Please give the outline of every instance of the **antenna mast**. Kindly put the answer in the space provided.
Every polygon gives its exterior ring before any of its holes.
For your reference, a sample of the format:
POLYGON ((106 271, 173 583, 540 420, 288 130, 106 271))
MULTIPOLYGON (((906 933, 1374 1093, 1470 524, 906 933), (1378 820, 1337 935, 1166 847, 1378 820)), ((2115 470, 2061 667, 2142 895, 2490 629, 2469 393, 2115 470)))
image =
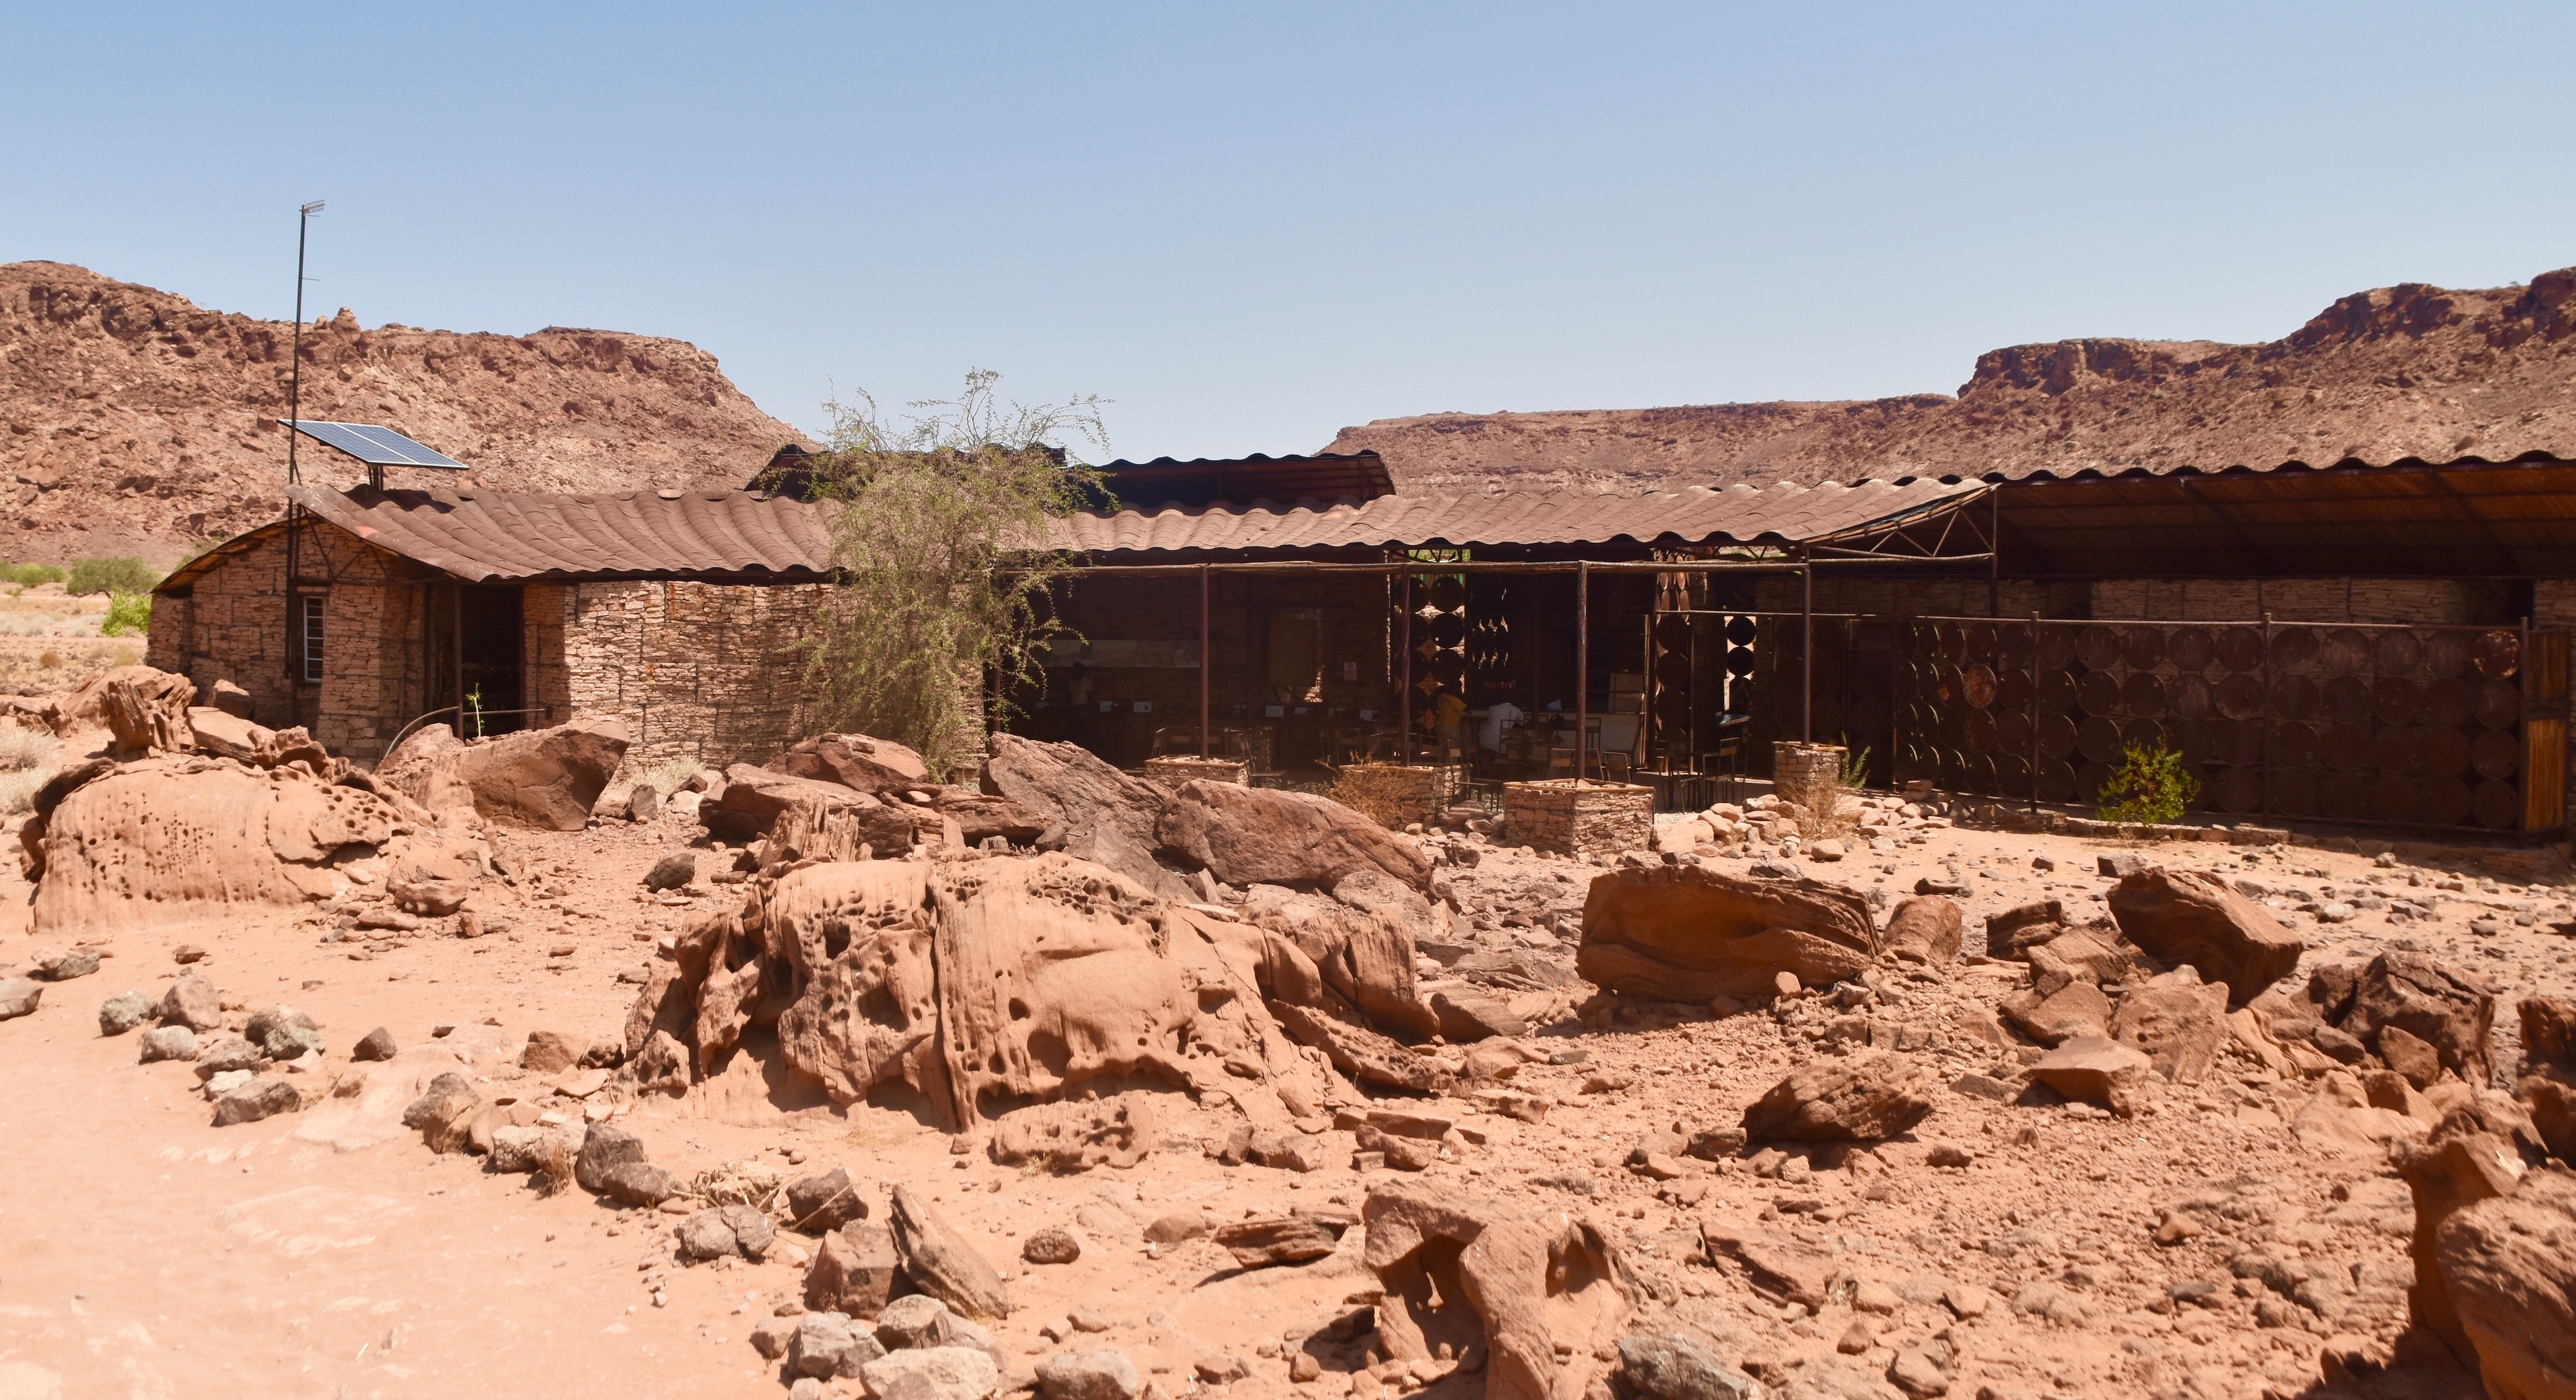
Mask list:
POLYGON ((307 234, 310 218, 324 210, 325 202, 317 200, 300 205, 299 213, 298 266, 294 303, 295 322, 291 339, 289 456, 287 480, 290 485, 300 484, 296 450, 300 427, 300 339, 303 326, 302 310, 304 289, 307 234))

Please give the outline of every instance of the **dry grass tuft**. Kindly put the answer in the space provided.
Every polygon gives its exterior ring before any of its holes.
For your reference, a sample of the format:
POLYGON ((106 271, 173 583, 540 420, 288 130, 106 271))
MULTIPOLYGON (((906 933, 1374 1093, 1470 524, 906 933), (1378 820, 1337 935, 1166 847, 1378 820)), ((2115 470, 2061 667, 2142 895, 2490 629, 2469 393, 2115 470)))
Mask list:
POLYGON ((1422 819, 1425 791, 1430 779, 1424 769, 1375 764, 1354 764, 1338 770, 1338 777, 1327 794, 1333 800, 1390 829, 1400 830, 1410 821, 1422 819))

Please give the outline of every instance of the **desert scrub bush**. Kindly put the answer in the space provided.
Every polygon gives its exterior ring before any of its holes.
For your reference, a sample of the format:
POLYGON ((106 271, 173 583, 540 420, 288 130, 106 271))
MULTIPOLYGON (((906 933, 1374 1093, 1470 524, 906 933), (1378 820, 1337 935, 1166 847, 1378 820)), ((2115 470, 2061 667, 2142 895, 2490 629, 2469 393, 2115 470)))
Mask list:
POLYGON ((83 559, 74 563, 65 584, 66 592, 73 595, 106 594, 145 594, 160 581, 161 576, 138 557, 83 559))
POLYGON ((59 740, 44 731, 7 725, 0 727, 0 816, 13 816, 31 810, 33 793, 52 775, 59 750, 59 740))
POLYGON ((24 588, 62 582, 66 575, 59 566, 35 564, 0 565, 0 580, 24 588))
POLYGON ((2122 763, 2098 793, 2102 821, 2159 825, 2177 821, 2201 793, 2201 783, 2186 770, 2180 752, 2159 745, 2151 749, 2135 744, 2125 746, 2122 763))
POLYGON ((110 594, 110 603, 101 625, 100 635, 112 637, 146 635, 149 629, 152 607, 152 596, 147 592, 110 594))
POLYGON ((1427 794, 1432 775, 1424 768, 1382 764, 1352 764, 1341 768, 1326 796, 1389 829, 1401 830, 1408 822, 1423 819, 1428 807, 1427 794))
POLYGON ((1043 690, 1039 650, 1064 631, 1049 605, 1049 584, 1068 556, 1046 547, 1055 521, 1106 497, 1099 474, 1073 458, 1062 440, 1073 435, 1107 448, 1096 395, 1052 405, 999 407, 995 371, 970 370, 958 401, 914 401, 906 407, 925 411, 894 425, 880 418, 872 397, 826 403, 833 422, 825 450, 811 459, 814 495, 834 504, 834 587, 820 609, 807 647, 820 730, 856 731, 913 747, 938 781, 974 764, 984 745, 984 724, 1006 716, 980 713, 987 679, 998 710, 1013 692, 1043 690))

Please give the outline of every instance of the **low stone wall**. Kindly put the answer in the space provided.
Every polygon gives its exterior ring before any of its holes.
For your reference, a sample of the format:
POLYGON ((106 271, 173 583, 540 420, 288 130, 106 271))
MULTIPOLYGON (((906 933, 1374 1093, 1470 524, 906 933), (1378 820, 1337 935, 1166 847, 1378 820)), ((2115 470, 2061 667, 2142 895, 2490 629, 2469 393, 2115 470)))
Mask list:
POLYGON ((1455 789, 1457 770, 1451 767, 1369 763, 1344 765, 1330 795, 1396 831, 1412 823, 1431 824, 1444 812, 1455 789))
POLYGON ((1203 780, 1244 785, 1248 783, 1249 765, 1242 760, 1209 759, 1194 757, 1165 756, 1149 759, 1144 768, 1145 777, 1172 790, 1191 780, 1203 780))
POLYGON ((1577 855, 1653 849, 1653 789, 1647 786, 1586 781, 1579 786, 1571 779, 1507 783, 1504 788, 1505 840, 1512 844, 1577 855))

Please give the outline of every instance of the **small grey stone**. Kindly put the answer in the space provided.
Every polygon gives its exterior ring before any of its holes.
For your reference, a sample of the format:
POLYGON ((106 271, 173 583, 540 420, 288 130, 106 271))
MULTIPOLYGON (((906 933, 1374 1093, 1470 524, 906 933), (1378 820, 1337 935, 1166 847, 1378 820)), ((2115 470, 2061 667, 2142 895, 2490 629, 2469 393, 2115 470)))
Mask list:
POLYGON ((1039 1387, 1047 1400, 1136 1400, 1142 1393, 1142 1380, 1135 1363, 1122 1352, 1112 1349, 1061 1351, 1048 1358, 1037 1369, 1039 1387))
POLYGON ((243 1037, 273 1058, 290 1058, 308 1049, 318 1050, 321 1044, 318 1025, 310 1015, 289 1006, 271 1005, 254 1012, 245 1024, 243 1037))
POLYGON ((813 1233, 824 1233, 867 1215, 867 1204, 845 1169, 836 1167, 829 1171, 810 1174, 789 1183, 786 1189, 789 1223, 794 1228, 813 1233))
POLYGON ((1000 1369, 990 1354, 977 1348, 958 1346, 897 1351, 863 1364, 859 1374, 868 1394, 881 1400, 985 1400, 1000 1386, 1000 1369))
POLYGON ((398 1047, 389 1029, 379 1026, 360 1039, 352 1050, 352 1061, 365 1062, 390 1060, 398 1051, 398 1047))
POLYGON ((1198 1358, 1193 1364, 1194 1372, 1202 1382, 1212 1385, 1228 1384, 1251 1374, 1249 1364, 1240 1356, 1228 1353, 1217 1353, 1198 1358))
POLYGON ((301 1096, 294 1086, 281 1079, 251 1077, 221 1094, 215 1102, 214 1124, 219 1127, 257 1121, 279 1114, 297 1111, 302 1105, 301 1096))
POLYGON ((29 979, 0 979, 0 1020, 12 1019, 28 1015, 37 1009, 43 989, 41 985, 29 979))
POLYGON ((787 1347, 787 1363, 792 1373, 808 1377, 856 1376, 859 1367, 885 1353, 867 1327, 838 1312, 817 1312, 801 1315, 787 1347))
POLYGON ((949 1309, 939 1299, 917 1292, 892 1300, 879 1312, 874 1324, 875 1337, 890 1351, 945 1344, 948 1338, 949 1309))
POLYGON ((203 1045, 196 1058, 195 1069, 200 1079, 208 1079, 219 1073, 236 1070, 258 1070, 266 1068, 269 1058, 259 1047, 243 1037, 227 1035, 203 1045))
POLYGON ((659 892, 683 888, 694 880, 696 873, 694 854, 687 852, 678 852, 661 857, 645 876, 646 889, 659 892))
POLYGON ((208 1079, 202 1088, 209 1099, 216 1099, 257 1077, 253 1070, 236 1069, 221 1072, 208 1079))
POLYGON ((643 1141, 631 1131, 613 1124, 603 1123, 594 1126, 575 1163, 576 1182, 582 1189, 595 1193, 605 1193, 607 1176, 611 1169, 624 1164, 642 1164, 647 1156, 643 1141))
POLYGON ((138 1042, 140 1064, 167 1060, 194 1060, 200 1050, 195 1032, 182 1025, 158 1026, 145 1032, 138 1042))
POLYGON ((676 1234, 680 1250, 686 1259, 705 1260, 736 1254, 756 1261, 764 1257, 774 1239, 774 1230, 763 1213, 747 1205, 729 1204, 701 1210, 685 1218, 676 1234))
POLYGON ((40 970, 46 981, 61 982, 94 974, 100 970, 101 959, 95 951, 78 951, 51 958, 40 964, 40 970))
POLYGON ((647 783, 637 783, 631 788, 627 798, 626 811, 629 820, 636 822, 647 822, 655 820, 660 814, 663 800, 657 789, 647 783))
POLYGON ((463 1075, 447 1071, 435 1077, 427 1088, 406 1107, 400 1121, 405 1128, 421 1129, 436 1117, 447 1100, 458 1095, 471 1095, 473 1091, 470 1083, 463 1075))
POLYGON ((624 1204, 639 1207, 653 1207, 681 1193, 682 1185, 668 1170, 647 1162, 622 1162, 607 1169, 599 1178, 598 1193, 624 1204))
POLYGON ((109 998, 102 1004, 99 1014, 101 1035, 111 1037, 124 1034, 153 1019, 157 1002, 146 992, 128 991, 109 998))
POLYGON ((1636 1391, 1655 1400, 1749 1400, 1761 1392, 1753 1380, 1725 1365, 1711 1352, 1682 1336, 1665 1334, 1633 1334, 1617 1342, 1623 1377, 1636 1391))
POLYGON ((166 1023, 182 1025, 201 1034, 219 1028, 223 1022, 219 994, 211 981, 194 972, 181 976, 166 993, 160 1005, 161 1019, 166 1023))

